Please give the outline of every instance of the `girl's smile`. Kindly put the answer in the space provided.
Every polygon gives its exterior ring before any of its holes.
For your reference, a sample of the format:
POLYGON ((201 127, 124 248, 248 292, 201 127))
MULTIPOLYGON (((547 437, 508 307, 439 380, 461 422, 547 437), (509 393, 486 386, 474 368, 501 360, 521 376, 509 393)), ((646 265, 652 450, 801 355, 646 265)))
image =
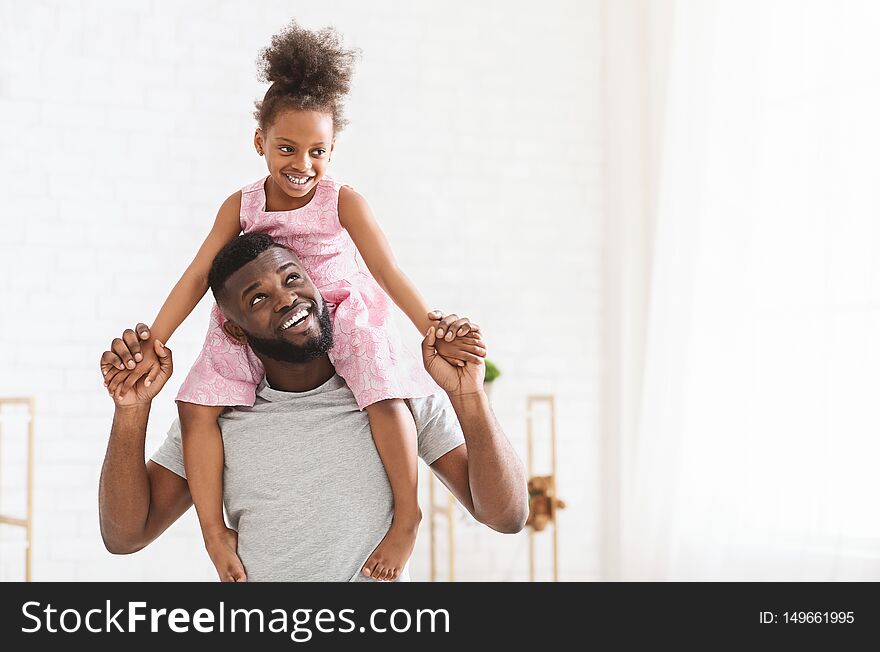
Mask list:
POLYGON ((290 183, 296 187, 301 188, 313 180, 315 175, 301 175, 294 173, 284 173, 284 175, 290 183))

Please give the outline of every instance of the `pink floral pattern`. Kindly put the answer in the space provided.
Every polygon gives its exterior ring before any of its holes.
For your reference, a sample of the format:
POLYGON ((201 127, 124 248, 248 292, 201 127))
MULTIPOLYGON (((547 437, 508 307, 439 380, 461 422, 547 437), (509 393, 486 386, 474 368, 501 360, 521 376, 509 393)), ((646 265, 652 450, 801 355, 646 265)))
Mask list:
MULTIPOLYGON (((330 356, 339 375, 344 378, 361 409, 380 400, 426 396, 437 392, 437 386, 424 370, 420 359, 404 346, 392 319, 392 302, 369 273, 359 267, 355 245, 339 221, 337 208, 340 184, 326 176, 321 180, 311 201, 301 209, 279 212, 265 212, 264 178, 242 189, 241 222, 243 231, 266 233, 295 251, 331 309, 334 343, 330 356)), ((254 405, 256 388, 264 374, 262 365, 250 349, 229 337, 222 328, 224 317, 215 303, 212 309, 208 333, 202 351, 181 387, 176 400, 214 406, 254 405)))

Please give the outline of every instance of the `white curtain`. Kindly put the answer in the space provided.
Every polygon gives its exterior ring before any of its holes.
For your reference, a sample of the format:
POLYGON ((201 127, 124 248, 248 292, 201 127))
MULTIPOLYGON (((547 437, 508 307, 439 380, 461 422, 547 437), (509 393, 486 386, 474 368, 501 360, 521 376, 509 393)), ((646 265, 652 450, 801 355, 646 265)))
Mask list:
MULTIPOLYGON (((662 93, 651 87, 641 135, 643 165, 634 181, 649 189, 639 217, 652 233, 647 253, 622 244, 609 255, 646 255, 650 264, 635 291, 643 293, 644 315, 617 317, 644 320, 624 328, 619 350, 640 350, 638 373, 621 386, 630 427, 611 434, 622 438, 611 474, 619 480, 617 533, 609 539, 620 545, 615 576, 625 579, 726 580, 880 580, 880 198, 880 2, 815 0, 675 0, 662 3, 668 19, 643 22, 643 33, 667 46, 663 74, 642 77, 641 84, 663 83, 662 93)), ((656 12, 658 3, 635 3, 656 12)))

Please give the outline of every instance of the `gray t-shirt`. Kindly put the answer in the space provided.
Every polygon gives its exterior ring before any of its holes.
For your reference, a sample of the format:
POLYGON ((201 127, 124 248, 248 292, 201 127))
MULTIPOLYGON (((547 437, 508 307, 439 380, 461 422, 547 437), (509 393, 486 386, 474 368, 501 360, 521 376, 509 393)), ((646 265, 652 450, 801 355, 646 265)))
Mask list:
MULTIPOLYGON (((276 391, 264 384, 258 389, 255 406, 227 409, 219 419, 224 445, 224 501, 230 524, 240 534, 238 551, 250 581, 370 581, 358 574, 363 564, 387 532, 393 513, 393 498, 386 472, 373 442, 367 412, 359 410, 353 394, 340 376, 336 375, 315 390, 296 393, 276 391)), ((406 400, 417 426, 419 456, 429 465, 464 442, 460 425, 445 395, 406 400)), ((178 420, 174 422, 166 439, 151 459, 156 463, 185 478, 178 420)))

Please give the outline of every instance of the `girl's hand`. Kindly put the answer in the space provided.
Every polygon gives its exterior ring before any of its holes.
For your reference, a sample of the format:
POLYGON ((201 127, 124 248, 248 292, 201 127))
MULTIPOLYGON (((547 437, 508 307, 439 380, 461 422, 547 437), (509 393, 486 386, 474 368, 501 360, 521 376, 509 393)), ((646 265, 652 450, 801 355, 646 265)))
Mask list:
POLYGON ((472 333, 480 333, 480 327, 473 323, 466 317, 459 318, 457 314, 451 314, 443 316, 442 311, 434 310, 428 314, 428 319, 432 322, 432 326, 436 328, 436 338, 450 342, 456 338, 472 333))
POLYGON ((435 339, 435 348, 440 357, 453 366, 464 366, 467 362, 472 361, 472 356, 485 357, 485 349, 478 347, 474 348, 474 343, 473 338, 479 339, 480 335, 478 332, 471 332, 466 335, 457 337, 451 342, 444 339, 435 339))
POLYGON ((479 333, 471 333, 455 340, 462 350, 460 354, 465 361, 461 367, 446 361, 439 353, 437 347, 442 341, 436 339, 436 329, 432 326, 428 331, 422 343, 422 352, 424 365, 430 376, 451 396, 459 396, 482 391, 485 374, 485 364, 486 348, 479 333))

